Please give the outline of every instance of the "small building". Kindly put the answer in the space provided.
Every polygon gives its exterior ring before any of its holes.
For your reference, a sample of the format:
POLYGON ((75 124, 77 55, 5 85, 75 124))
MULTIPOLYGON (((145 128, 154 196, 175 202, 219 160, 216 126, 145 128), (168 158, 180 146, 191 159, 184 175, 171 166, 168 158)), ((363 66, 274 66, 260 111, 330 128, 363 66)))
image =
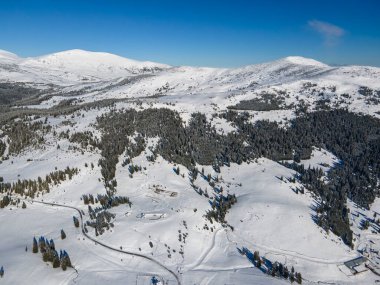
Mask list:
POLYGON ((362 256, 361 256, 354 259, 344 262, 344 265, 349 268, 352 274, 354 274, 354 275, 368 270, 367 266, 366 268, 366 263, 368 260, 366 257, 362 256))

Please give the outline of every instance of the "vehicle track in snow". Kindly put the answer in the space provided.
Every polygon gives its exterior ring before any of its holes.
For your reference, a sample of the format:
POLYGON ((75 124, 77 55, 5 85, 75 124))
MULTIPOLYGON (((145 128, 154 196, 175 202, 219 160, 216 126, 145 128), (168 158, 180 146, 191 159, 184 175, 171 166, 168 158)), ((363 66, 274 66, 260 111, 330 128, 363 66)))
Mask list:
POLYGON ((226 230, 226 235, 229 242, 235 243, 236 245, 241 244, 247 244, 256 248, 264 250, 267 253, 277 254, 281 254, 285 256, 297 258, 303 260, 310 262, 316 262, 314 263, 324 264, 341 265, 346 261, 351 258, 355 258, 361 256, 359 255, 344 258, 337 260, 328 260, 316 257, 311 257, 295 251, 285 250, 283 249, 270 247, 258 244, 255 244, 250 242, 245 239, 238 236, 234 233, 231 231, 226 230))

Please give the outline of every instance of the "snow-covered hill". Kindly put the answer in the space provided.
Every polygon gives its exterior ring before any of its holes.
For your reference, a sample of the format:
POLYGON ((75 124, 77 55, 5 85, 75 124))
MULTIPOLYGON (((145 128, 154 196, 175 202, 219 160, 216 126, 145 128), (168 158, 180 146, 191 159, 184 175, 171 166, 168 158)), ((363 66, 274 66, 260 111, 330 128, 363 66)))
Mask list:
POLYGON ((69 50, 35 58, 26 58, 20 65, 27 68, 36 68, 47 69, 53 71, 59 70, 75 74, 82 75, 91 76, 95 78, 98 77, 102 79, 122 77, 135 74, 158 71, 160 70, 169 68, 168 65, 149 62, 141 62, 102 52, 90 52, 82 50, 69 50))
MULTIPOLYGON (((378 210, 379 199, 368 209, 363 209, 348 199, 350 226, 355 235, 351 249, 341 238, 316 223, 318 195, 297 179, 297 172, 279 161, 269 159, 266 147, 256 158, 238 159, 242 154, 249 153, 249 141, 253 136, 240 137, 239 120, 228 118, 228 110, 244 119, 243 126, 265 120, 279 122, 278 129, 289 128, 291 119, 322 110, 345 109, 380 119, 380 68, 355 66, 334 67, 308 58, 293 56, 270 62, 237 68, 177 67, 151 62, 141 62, 106 53, 71 50, 34 58, 21 58, 4 50, 0 52, 0 129, 0 186, 19 185, 12 190, 0 191, 0 206, 11 198, 11 203, 0 209, 0 268, 4 265, 5 273, 0 284, 146 284, 153 284, 154 277, 163 284, 290 284, 289 278, 268 275, 277 262, 302 274, 303 284, 374 284, 379 278, 369 270, 354 276, 343 262, 362 255, 366 248, 372 263, 378 261, 372 248, 380 248, 377 223, 373 217, 378 210), (32 253, 33 236, 54 239, 56 249, 67 250, 74 267, 63 271, 42 260, 41 253, 32 253), (220 141, 234 140, 232 160, 220 163, 199 164, 196 150, 210 144, 209 153, 218 148, 220 141), (237 202, 228 209, 224 221, 208 218, 228 197, 236 197, 237 202), (147 111, 141 116, 137 113, 122 122, 115 119, 120 110, 147 111), (94 219, 94 215, 106 212, 112 216, 108 222, 94 219), (162 108, 168 110, 155 118, 150 121, 149 113, 162 108), (117 196, 129 198, 132 204, 114 203, 117 196), (191 119, 197 111, 206 116, 195 124, 191 119), (53 173, 67 169, 78 169, 74 175, 53 173), (259 251, 261 266, 251 259, 254 251, 259 251), (198 171, 194 178, 194 169, 185 163, 188 156, 198 171), (103 233, 94 227, 94 221, 108 229, 103 233), (107 114, 104 128, 100 127, 99 117, 107 114), (207 121, 211 126, 210 130, 196 128, 207 121), (96 201, 85 203, 86 195, 93 195, 96 201), (80 220, 80 228, 73 225, 73 215, 80 220), (195 133, 201 140, 185 141, 195 133), (106 194, 113 198, 101 205, 106 194), (61 228, 68 236, 61 240, 61 228), (162 129, 168 140, 161 141, 162 129), (192 124, 193 130, 182 129, 192 124), (362 228, 368 220, 368 228, 362 228)), ((298 161, 298 165, 321 168, 321 181, 326 181, 330 170, 342 164, 341 158, 327 149, 331 144, 313 146, 308 157, 298 161)), ((270 139, 271 144, 286 143, 279 137, 270 139)), ((227 153, 227 146, 223 146, 222 154, 227 153)), ((368 140, 378 138, 371 134, 368 140)), ((218 152, 214 160, 219 163, 218 152)), ((360 148, 356 143, 351 149, 360 148)), ((373 173, 362 172, 369 177, 373 173)))
POLYGON ((10 62, 15 62, 19 59, 17 55, 13 53, 3 50, 0 50, 0 60, 3 62, 9 61, 10 62))
POLYGON ((20 58, 13 54, 5 51, 0 52, 0 67, 5 64, 15 64, 18 69, 19 77, 10 77, 9 79, 17 81, 28 81, 41 82, 46 79, 49 83, 55 83, 59 84, 80 81, 95 81, 106 80, 146 73, 152 73, 170 68, 168 65, 151 62, 142 62, 103 52, 93 52, 76 49, 60 52, 38 57, 20 58))

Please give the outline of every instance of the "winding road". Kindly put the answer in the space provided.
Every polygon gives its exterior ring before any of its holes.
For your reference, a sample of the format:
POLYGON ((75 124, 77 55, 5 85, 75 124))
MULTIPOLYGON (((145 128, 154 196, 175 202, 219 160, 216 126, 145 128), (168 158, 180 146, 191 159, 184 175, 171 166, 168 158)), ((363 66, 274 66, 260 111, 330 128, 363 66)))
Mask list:
POLYGON ((57 203, 46 202, 28 199, 21 199, 19 200, 24 200, 28 202, 58 207, 67 208, 77 211, 79 214, 81 231, 83 235, 84 236, 90 240, 103 247, 113 251, 125 254, 142 258, 154 263, 168 272, 176 279, 178 285, 182 285, 180 279, 176 273, 172 270, 153 258, 145 255, 129 251, 127 251, 113 247, 102 242, 92 237, 86 233, 84 229, 83 216, 81 210, 73 206, 59 204, 57 203))

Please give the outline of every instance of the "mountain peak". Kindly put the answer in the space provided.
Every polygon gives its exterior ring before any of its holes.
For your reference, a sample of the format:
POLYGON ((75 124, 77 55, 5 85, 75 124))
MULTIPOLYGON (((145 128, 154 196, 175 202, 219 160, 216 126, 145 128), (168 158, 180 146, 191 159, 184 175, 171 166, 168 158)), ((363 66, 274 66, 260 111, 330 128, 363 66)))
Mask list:
POLYGON ((30 59, 39 60, 45 60, 52 59, 70 61, 90 62, 90 61, 108 65, 109 64, 117 66, 119 65, 128 64, 136 66, 145 66, 147 65, 152 66, 169 67, 168 65, 147 61, 140 61, 127 58, 117 55, 111 53, 90 51, 79 49, 72 49, 70 50, 62 51, 30 59))
POLYGON ((73 74, 91 76, 98 78, 111 78, 129 76, 127 75, 149 72, 154 72, 171 67, 168 65, 146 61, 139 61, 126 58, 114 54, 103 52, 96 52, 77 49, 72 49, 41 56, 27 58, 22 62, 23 66, 46 68, 50 70, 68 72, 73 74))
POLYGON ((1 50, 0 48, 0 58, 8 59, 13 60, 20 58, 15 54, 5 50, 1 50))
POLYGON ((290 56, 283 58, 283 60, 294 64, 301 65, 314 66, 323 67, 327 67, 329 66, 325 64, 316 60, 310 58, 306 58, 301 56, 290 56))

